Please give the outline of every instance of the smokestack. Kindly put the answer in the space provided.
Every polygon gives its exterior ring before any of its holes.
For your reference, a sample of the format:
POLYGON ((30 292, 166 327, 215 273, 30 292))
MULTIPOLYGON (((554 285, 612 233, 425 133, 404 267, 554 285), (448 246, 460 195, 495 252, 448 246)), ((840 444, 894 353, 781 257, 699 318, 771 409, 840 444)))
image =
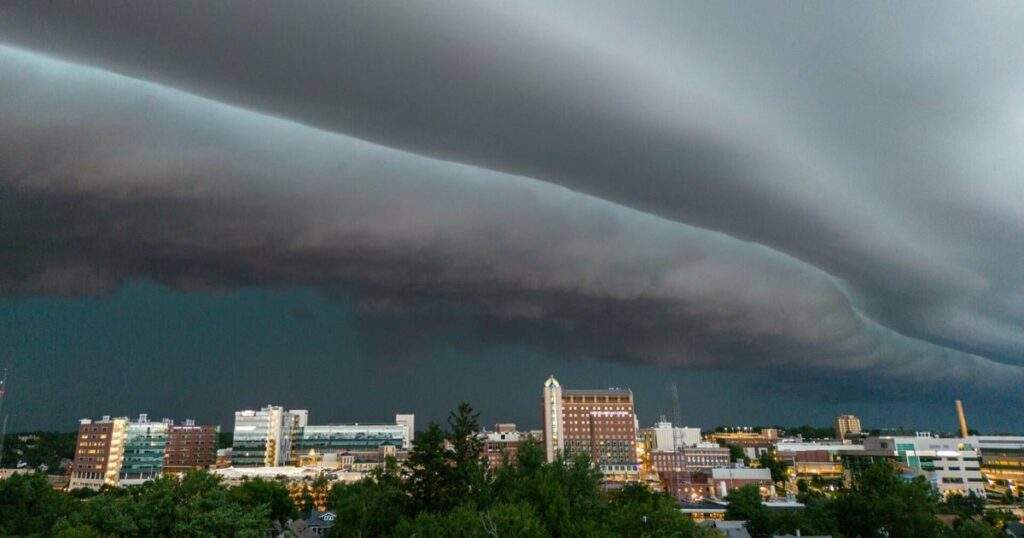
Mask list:
POLYGON ((957 399, 956 402, 956 406, 959 422, 961 432, 961 436, 965 438, 968 437, 968 430, 967 426, 964 412, 961 400, 957 399))

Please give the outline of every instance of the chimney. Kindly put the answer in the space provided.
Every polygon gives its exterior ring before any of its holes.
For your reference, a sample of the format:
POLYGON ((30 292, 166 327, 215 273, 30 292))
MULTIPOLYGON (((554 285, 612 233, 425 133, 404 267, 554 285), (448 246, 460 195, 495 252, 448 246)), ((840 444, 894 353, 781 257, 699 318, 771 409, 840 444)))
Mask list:
POLYGON ((965 438, 968 437, 968 430, 967 426, 964 412, 961 400, 957 399, 956 402, 956 406, 959 422, 961 432, 961 436, 965 438))

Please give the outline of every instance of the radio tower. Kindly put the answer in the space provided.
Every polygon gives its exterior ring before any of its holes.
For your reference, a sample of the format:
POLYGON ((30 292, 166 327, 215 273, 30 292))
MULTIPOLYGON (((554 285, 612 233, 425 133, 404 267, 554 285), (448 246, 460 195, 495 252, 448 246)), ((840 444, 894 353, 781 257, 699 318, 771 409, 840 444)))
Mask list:
POLYGON ((671 392, 673 407, 673 418, 675 427, 682 427, 681 411, 679 401, 677 384, 673 382, 671 385, 671 392))
POLYGON ((6 437, 7 415, 3 413, 3 402, 5 393, 7 377, 7 369, 4 367, 2 379, 0 377, 0 468, 2 468, 4 442, 6 437))

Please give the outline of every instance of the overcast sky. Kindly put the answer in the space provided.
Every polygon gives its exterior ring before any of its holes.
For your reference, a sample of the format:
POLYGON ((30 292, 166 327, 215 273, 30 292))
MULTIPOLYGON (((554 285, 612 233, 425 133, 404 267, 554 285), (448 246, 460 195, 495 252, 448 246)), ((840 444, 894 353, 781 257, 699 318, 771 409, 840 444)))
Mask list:
POLYGON ((667 412, 665 385, 680 382, 689 424, 827 422, 838 412, 860 411, 867 425, 953 429, 952 398, 964 399, 972 427, 1024 431, 1024 151, 1024 8, 1010 3, 941 3, 553 2, 449 3, 18 3, 0 7, 0 361, 11 367, 10 411, 16 428, 71 428, 78 416, 145 413, 228 422, 231 410, 274 402, 310 407, 314 419, 359 421, 412 410, 435 420, 462 398, 485 410, 485 421, 515 420, 537 428, 539 386, 552 371, 568 386, 633 385, 643 421, 667 412))

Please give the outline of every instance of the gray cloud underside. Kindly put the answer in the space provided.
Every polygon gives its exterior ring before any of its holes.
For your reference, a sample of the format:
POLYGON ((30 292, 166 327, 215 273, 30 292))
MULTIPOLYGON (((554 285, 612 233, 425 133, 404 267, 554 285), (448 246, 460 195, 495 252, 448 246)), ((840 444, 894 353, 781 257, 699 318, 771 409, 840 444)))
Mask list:
POLYGON ((127 278, 148 278, 186 289, 214 289, 253 285, 309 284, 356 291, 368 317, 398 312, 432 318, 453 314, 470 319, 483 336, 529 342, 548 352, 684 366, 853 374, 870 382, 914 378, 914 391, 927 391, 936 384, 955 383, 993 390, 1013 390, 1024 380, 1022 369, 901 336, 861 316, 829 274, 760 245, 646 214, 542 182, 411 154, 216 103, 158 86, 0 46, 0 250, 0 287, 10 293, 103 294, 127 278))
POLYGON ((558 184, 677 221, 759 243, 802 260, 832 275, 862 313, 900 333, 1009 364, 1024 364, 1024 159, 1019 149, 1024 132, 1024 10, 1019 4, 901 3, 816 4, 684 3, 557 2, 502 4, 443 2, 258 3, 221 1, 188 4, 45 2, 12 3, 0 9, 0 39, 382 144, 558 184))

